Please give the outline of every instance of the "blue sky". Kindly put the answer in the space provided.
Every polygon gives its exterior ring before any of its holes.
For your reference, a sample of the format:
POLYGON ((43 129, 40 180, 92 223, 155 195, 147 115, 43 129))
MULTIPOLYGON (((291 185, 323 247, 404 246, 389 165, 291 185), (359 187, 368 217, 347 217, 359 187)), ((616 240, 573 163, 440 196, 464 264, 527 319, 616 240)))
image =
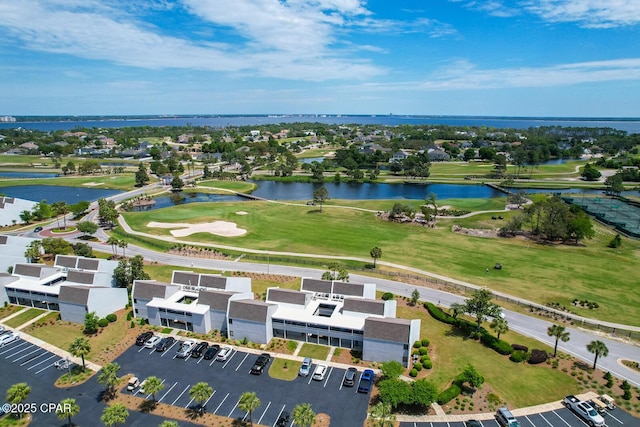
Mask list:
POLYGON ((0 0, 0 115, 255 114, 392 114, 536 116, 575 117, 640 117, 640 0, 625 0, 217 0, 0 0))

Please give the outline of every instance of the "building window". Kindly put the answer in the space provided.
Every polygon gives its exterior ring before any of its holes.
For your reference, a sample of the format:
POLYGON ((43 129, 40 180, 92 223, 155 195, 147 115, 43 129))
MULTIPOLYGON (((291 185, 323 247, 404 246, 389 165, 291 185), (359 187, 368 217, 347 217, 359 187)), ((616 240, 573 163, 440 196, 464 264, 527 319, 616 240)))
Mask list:
POLYGON ((230 318, 228 321, 229 324, 233 324, 233 319, 230 318))
POLYGON ((403 348, 404 350, 408 350, 409 349, 409 345, 408 344, 404 344, 403 348))

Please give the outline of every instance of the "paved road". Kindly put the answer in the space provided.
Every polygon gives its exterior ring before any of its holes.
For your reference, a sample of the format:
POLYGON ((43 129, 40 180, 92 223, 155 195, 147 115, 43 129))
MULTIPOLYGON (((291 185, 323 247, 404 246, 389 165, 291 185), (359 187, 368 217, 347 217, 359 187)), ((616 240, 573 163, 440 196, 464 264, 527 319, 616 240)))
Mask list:
MULTIPOLYGON (((605 342, 609 350, 609 356, 598 360, 598 367, 626 380, 640 388, 640 374, 618 363, 618 359, 638 360, 640 349, 637 345, 616 340, 609 336, 600 335, 573 327, 567 327, 571 338, 569 342, 559 342, 558 350, 574 355, 588 363, 593 363, 593 355, 586 350, 586 345, 595 339, 605 342)), ((148 261, 188 268, 201 268, 228 271, 238 271, 258 273, 267 273, 303 277, 320 278, 324 270, 302 267, 283 266, 279 265, 205 259, 195 258, 156 252, 130 244, 127 248, 127 256, 141 255, 148 261)), ((508 310, 504 310, 510 329, 553 346, 555 341, 546 334, 547 328, 553 324, 541 318, 526 315, 508 310)), ((375 282, 379 290, 392 292, 398 295, 410 297, 416 286, 396 281, 381 279, 350 273, 350 281, 358 283, 375 282)), ((463 302, 464 297, 447 292, 418 286, 423 301, 429 301, 448 308, 452 302, 463 302)), ((110 253, 110 246, 102 243, 92 243, 93 248, 110 253)))

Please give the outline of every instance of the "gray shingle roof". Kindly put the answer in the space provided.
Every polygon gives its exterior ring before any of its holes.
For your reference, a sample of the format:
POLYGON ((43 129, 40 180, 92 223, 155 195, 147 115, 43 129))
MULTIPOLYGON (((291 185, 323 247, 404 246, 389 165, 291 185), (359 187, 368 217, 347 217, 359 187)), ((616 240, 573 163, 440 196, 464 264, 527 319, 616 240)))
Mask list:
POLYGON ((384 315, 384 308, 385 304, 384 301, 379 301, 366 299, 348 298, 344 299, 343 311, 349 311, 356 312, 373 314, 378 315, 384 315))
POLYGON ((282 289, 270 288, 267 292, 267 300, 269 301, 285 303, 300 305, 305 305, 306 301, 307 293, 291 290, 286 289, 282 289))
POLYGON ((201 275, 200 282, 199 286, 204 287, 220 289, 226 289, 227 279, 226 277, 211 275, 201 275))
POLYGON ((327 293, 331 293, 332 285, 332 281, 321 280, 315 279, 303 278, 302 285, 302 290, 316 292, 327 293))
POLYGON ((58 266, 70 268, 75 268, 77 260, 77 257, 58 255, 56 258, 55 265, 58 266))
POLYGON ((232 300, 229 305, 229 311, 228 315, 229 319, 239 319, 252 321, 261 323, 265 323, 267 319, 268 309, 270 305, 262 301, 254 300, 232 300))
POLYGON ((87 305, 88 298, 90 291, 91 287, 85 286, 66 286, 61 286, 60 291, 58 298, 59 302, 64 302, 83 305, 87 305))
POLYGON ((199 293, 198 304, 204 305, 208 305, 212 310, 222 311, 226 312, 227 308, 228 301, 231 296, 235 294, 235 292, 231 292, 216 290, 201 290, 199 293))
POLYGON ((146 300, 150 300, 154 298, 167 298, 167 288, 171 286, 170 284, 152 281, 136 281, 132 297, 146 300))
POLYGON ((355 296, 360 296, 360 297, 364 296, 364 285, 362 284, 351 283, 339 282, 334 282, 333 287, 333 293, 335 294, 355 296))
POLYGON ((89 285, 93 284, 94 278, 94 272, 69 271, 67 278, 67 282, 72 282, 76 283, 89 285))
POLYGON ((193 286, 198 286, 199 274, 195 273, 185 272, 174 271, 172 283, 180 284, 184 285, 193 286))
POLYGON ((401 343, 408 343, 410 330, 411 321, 406 319, 388 318, 378 318, 370 317, 365 319, 364 334, 364 338, 368 338, 401 343))
POLYGON ((43 265, 27 264, 16 264, 14 270, 14 274, 32 277, 41 278, 42 269, 47 267, 43 265))
POLYGON ((97 271, 99 268, 99 260, 95 259, 93 259, 79 258, 77 262, 77 267, 82 269, 89 270, 97 271))
POLYGON ((4 235, 0 235, 0 244, 4 245, 7 244, 8 236, 4 235))

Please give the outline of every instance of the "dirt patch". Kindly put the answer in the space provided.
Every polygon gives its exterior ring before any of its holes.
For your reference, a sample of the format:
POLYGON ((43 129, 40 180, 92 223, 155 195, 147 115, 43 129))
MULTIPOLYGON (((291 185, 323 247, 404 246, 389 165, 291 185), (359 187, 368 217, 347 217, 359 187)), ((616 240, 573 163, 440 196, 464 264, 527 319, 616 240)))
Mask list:
POLYGON ((166 229, 179 228, 178 230, 171 230, 170 233, 175 237, 185 237, 195 233, 206 232, 216 235, 226 237, 232 237, 241 236, 247 233, 247 230, 243 229, 237 227, 236 223, 224 221, 216 221, 208 223, 191 224, 187 223, 168 223, 154 222, 152 221, 147 224, 148 227, 155 228, 162 228, 166 229))
POLYGON ((498 230, 486 229, 473 229, 461 227, 457 225, 452 225, 452 232, 459 234, 462 234, 476 237, 493 238, 498 238, 498 230))

